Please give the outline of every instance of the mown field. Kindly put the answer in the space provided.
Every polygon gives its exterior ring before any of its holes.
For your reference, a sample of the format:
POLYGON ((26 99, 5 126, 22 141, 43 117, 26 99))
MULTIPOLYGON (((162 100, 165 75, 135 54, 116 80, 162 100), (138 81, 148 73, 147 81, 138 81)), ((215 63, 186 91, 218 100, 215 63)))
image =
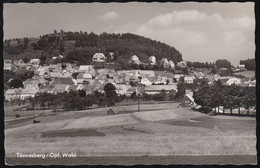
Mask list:
POLYGON ((237 75, 241 75, 245 77, 250 78, 255 77, 255 71, 244 71, 235 73, 237 75))
MULTIPOLYGON (((27 122, 7 125, 5 132, 5 151, 7 157, 15 158, 17 152, 24 153, 42 153, 46 154, 52 152, 58 153, 65 152, 75 152, 79 158, 89 157, 92 158, 99 157, 144 157, 197 156, 256 156, 256 140, 255 131, 256 125, 255 118, 251 117, 211 116, 193 111, 188 108, 178 108, 178 104, 168 103, 164 104, 146 104, 141 106, 142 112, 134 112, 136 105, 122 106, 116 107, 121 110, 130 111, 129 113, 106 116, 106 112, 109 108, 92 109, 83 111, 57 113, 55 116, 41 116, 36 118, 42 122, 33 125, 31 120, 27 122)), ((81 164, 88 164, 87 160, 81 159, 81 164)), ((250 164, 254 164, 255 162, 251 159, 250 164)), ((248 165, 248 160, 244 162, 248 165)), ((241 161, 237 164, 243 164, 241 161)))

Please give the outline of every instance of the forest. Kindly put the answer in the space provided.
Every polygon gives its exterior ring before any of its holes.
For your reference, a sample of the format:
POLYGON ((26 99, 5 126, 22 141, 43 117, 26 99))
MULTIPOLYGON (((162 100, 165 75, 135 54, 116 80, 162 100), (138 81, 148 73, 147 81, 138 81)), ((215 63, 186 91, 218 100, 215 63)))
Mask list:
POLYGON ((13 58, 15 54, 16 59, 36 56, 37 58, 44 57, 50 59, 55 56, 62 55, 64 56, 64 61, 69 62, 76 62, 80 64, 90 64, 94 54, 100 52, 104 53, 108 57, 108 61, 116 62, 119 60, 129 59, 133 55, 137 55, 141 61, 145 61, 148 62, 148 58, 153 55, 159 60, 166 58, 173 61, 175 63, 182 61, 182 54, 177 50, 173 47, 163 43, 141 36, 129 33, 121 34, 114 34, 102 33, 99 35, 92 32, 91 33, 85 32, 66 32, 62 31, 58 32, 55 29, 54 33, 40 36, 40 38, 36 40, 33 38, 29 38, 6 40, 4 42, 4 53, 5 59, 13 58), (113 59, 110 54, 110 53, 113 53, 113 59), (35 54, 28 54, 29 52, 35 54))

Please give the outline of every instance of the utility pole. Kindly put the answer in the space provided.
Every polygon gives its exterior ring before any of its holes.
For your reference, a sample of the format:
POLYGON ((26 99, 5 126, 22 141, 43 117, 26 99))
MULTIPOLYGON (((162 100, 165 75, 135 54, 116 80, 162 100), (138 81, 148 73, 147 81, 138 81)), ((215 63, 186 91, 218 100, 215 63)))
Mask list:
POLYGON ((138 90, 138 113, 140 110, 140 92, 139 94, 140 90, 139 92, 140 87, 138 90))

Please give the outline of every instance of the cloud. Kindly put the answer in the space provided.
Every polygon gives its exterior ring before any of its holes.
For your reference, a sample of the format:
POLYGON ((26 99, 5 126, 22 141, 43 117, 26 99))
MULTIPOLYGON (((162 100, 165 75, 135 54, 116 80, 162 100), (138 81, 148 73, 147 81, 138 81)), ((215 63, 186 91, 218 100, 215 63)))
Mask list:
POLYGON ((202 61, 215 62, 216 59, 225 58, 229 60, 234 64, 238 64, 239 60, 254 57, 254 33, 255 23, 254 19, 245 16, 237 18, 226 18, 216 13, 211 15, 194 10, 185 10, 183 11, 175 11, 153 17, 145 23, 139 26, 135 33, 161 41, 173 46, 181 52, 184 59, 192 61, 202 61))
POLYGON ((98 19, 104 21, 108 21, 117 19, 119 16, 116 12, 112 11, 110 12, 108 12, 100 16, 98 16, 98 19))

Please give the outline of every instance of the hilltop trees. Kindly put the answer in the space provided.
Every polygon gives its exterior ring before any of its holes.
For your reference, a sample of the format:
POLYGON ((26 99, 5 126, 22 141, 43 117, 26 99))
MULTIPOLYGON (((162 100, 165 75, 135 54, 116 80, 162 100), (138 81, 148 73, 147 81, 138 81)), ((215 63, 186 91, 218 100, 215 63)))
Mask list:
POLYGON ((231 68, 231 64, 228 60, 224 59, 218 59, 215 63, 215 65, 219 68, 231 68))
MULTIPOLYGON (((66 61, 73 62, 75 61, 80 64, 89 64, 92 60, 93 55, 98 52, 107 53, 113 52, 113 59, 108 60, 111 62, 117 62, 120 60, 129 59, 129 57, 133 55, 137 55, 141 61, 148 60, 149 56, 154 55, 160 60, 164 58, 171 60, 175 63, 182 61, 182 56, 180 52, 173 47, 157 41, 137 35, 132 34, 128 33, 124 34, 113 34, 103 33, 99 35, 92 32, 91 33, 83 32, 64 32, 60 33, 55 30, 55 34, 42 35, 38 41, 30 39, 26 40, 26 45, 31 44, 32 49, 48 53, 47 57, 51 57, 56 54, 61 53, 63 54, 66 61)), ((11 48, 12 46, 5 45, 4 51, 8 54, 17 54, 22 52, 26 50, 26 47, 19 47, 11 48)), ((7 45, 11 42, 6 42, 7 45)))

